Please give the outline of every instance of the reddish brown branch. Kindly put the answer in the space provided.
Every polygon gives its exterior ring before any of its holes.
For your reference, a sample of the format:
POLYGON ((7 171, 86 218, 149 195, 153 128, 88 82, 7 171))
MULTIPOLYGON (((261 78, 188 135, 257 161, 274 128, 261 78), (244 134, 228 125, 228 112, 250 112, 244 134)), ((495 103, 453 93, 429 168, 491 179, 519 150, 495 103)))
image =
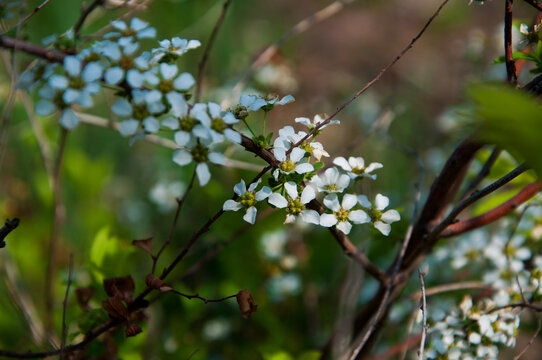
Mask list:
POLYGON ((91 4, 87 6, 82 8, 80 17, 79 18, 74 26, 73 30, 76 41, 79 37, 79 33, 83 25, 87 18, 93 10, 99 6, 103 6, 105 2, 105 0, 94 0, 91 4))
POLYGON ((524 0, 525 2, 535 8, 540 11, 542 11, 542 5, 537 2, 537 0, 524 0))
POLYGON ((440 237, 449 237, 458 235, 483 226, 493 222, 515 210, 519 206, 530 199, 537 193, 542 190, 542 185, 538 182, 533 182, 525 187, 517 194, 515 196, 504 203, 485 213, 473 218, 460 221, 450 225, 441 233, 440 237))
POLYGON ((507 76, 507 81, 515 86, 517 83, 517 75, 516 71, 515 62, 513 58, 512 39, 512 22, 513 18, 512 13, 513 0, 506 0, 505 5, 504 32, 505 52, 505 56, 507 76))
POLYGON ((170 291, 178 295, 186 298, 190 300, 193 299, 198 299, 202 301, 206 304, 209 303, 218 302, 222 302, 229 299, 234 298, 238 295, 236 294, 225 297, 216 299, 209 299, 201 297, 199 294, 191 295, 185 294, 176 290, 172 290, 170 291))
POLYGON ((52 62, 62 63, 66 55, 56 51, 37 45, 21 40, 12 38, 5 36, 0 36, 0 47, 11 49, 24 52, 52 62))

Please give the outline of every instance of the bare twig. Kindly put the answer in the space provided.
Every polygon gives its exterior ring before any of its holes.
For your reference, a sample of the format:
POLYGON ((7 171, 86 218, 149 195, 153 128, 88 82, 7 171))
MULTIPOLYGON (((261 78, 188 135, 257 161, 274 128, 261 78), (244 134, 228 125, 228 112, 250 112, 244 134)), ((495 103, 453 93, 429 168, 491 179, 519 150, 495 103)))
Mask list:
POLYGON ((185 294, 176 290, 172 289, 174 290, 169 291, 188 299, 198 299, 202 301, 206 304, 209 303, 218 302, 222 302, 229 299, 234 298, 238 295, 236 294, 222 298, 214 299, 209 299, 199 296, 199 294, 191 295, 185 294))
POLYGON ((37 45, 21 40, 1 35, 0 36, 0 47, 11 49, 24 52, 28 54, 36 56, 52 62, 62 63, 66 55, 56 51, 37 45))
POLYGON ((52 0, 45 0, 39 5, 30 13, 19 23, 16 25, 18 26, 23 24, 27 21, 32 17, 40 10, 52 0))
POLYGON ((177 208, 172 225, 166 240, 161 247, 156 255, 157 256, 153 256, 153 261, 151 273, 154 274, 156 267, 156 265, 161 255, 164 250, 169 244, 171 240, 174 231, 175 231, 180 212, 185 201, 185 200, 193 186, 196 175, 196 170, 195 168, 190 181, 183 195, 180 199, 176 199, 177 201, 177 208))
POLYGON ((504 38, 505 56, 507 76, 507 81, 515 86, 517 83, 517 75, 516 71, 515 62, 513 58, 512 39, 512 22, 513 18, 512 13, 513 0, 506 0, 505 5, 504 32, 504 38))
POLYGON ((92 11, 98 7, 103 5, 105 1, 106 0, 94 0, 92 3, 85 7, 85 6, 82 7, 81 14, 79 18, 73 27, 74 37, 76 41, 79 37, 79 33, 87 18, 92 12, 92 11))
MULTIPOLYGON (((463 282, 446 284, 433 287, 427 288, 425 292, 425 296, 427 297, 447 292, 460 290, 471 289, 492 289, 492 287, 482 282, 476 281, 470 281, 468 282, 463 282)), ((408 296, 408 299, 414 300, 419 299, 422 295, 420 291, 412 294, 408 296)))
POLYGON ((524 0, 525 2, 535 8, 540 11, 542 11, 542 5, 537 2, 537 0, 524 0))
POLYGON ((54 168, 53 189, 53 222, 52 226, 48 252, 48 263, 46 272, 45 287, 45 304, 46 308, 45 323, 47 333, 50 334, 53 332, 54 287, 54 278, 56 271, 56 257, 61 228, 64 221, 64 210, 61 193, 61 174, 62 163, 68 132, 67 130, 61 127, 60 133, 59 144, 54 168))
POLYGON ((490 172, 491 168, 501 154, 502 150, 496 147, 495 146, 489 157, 484 164, 482 168, 474 179, 469 184, 463 193, 460 199, 464 199, 471 194, 482 181, 490 172))
POLYGON ((61 351, 60 355, 60 359, 63 359, 65 352, 64 352, 66 341, 67 332, 66 317, 66 312, 69 292, 71 284, 72 279, 73 265, 73 254, 70 254, 69 260, 68 277, 65 296, 63 301, 62 322, 62 330, 61 345, 60 349, 61 351))
POLYGON ((253 62, 248 70, 246 70, 231 92, 231 95, 222 102, 222 107, 226 107, 230 106, 233 100, 239 97, 240 94, 250 78, 255 71, 271 60, 271 59, 277 52, 282 45, 292 38, 306 31, 312 26, 334 15, 344 8, 344 6, 353 2, 355 0, 337 0, 324 8, 300 21, 284 34, 274 43, 267 47, 253 62))
POLYGON ((527 308, 535 311, 536 312, 542 312, 542 306, 538 306, 530 303, 521 302, 523 303, 513 303, 501 306, 496 307, 486 312, 486 314, 488 314, 509 308, 527 308))
POLYGON ((534 334, 531 338, 527 345, 512 359, 514 360, 519 360, 527 351, 537 337, 541 329, 542 323, 541 319, 540 321, 539 319, 537 329, 534 334))
POLYGON ((221 13, 212 31, 208 41, 202 58, 199 64, 195 90, 194 91, 194 101, 196 104, 199 100, 203 83, 203 79, 205 72, 206 67, 212 47, 217 36, 219 30, 225 18, 228 8, 230 5, 232 0, 226 0, 223 5, 221 13))
POLYGON ((424 351, 425 343, 426 338, 428 329, 427 320, 427 309, 426 302, 425 285, 424 280, 425 274, 418 269, 418 274, 420 281, 421 292, 421 296, 422 326, 422 330, 419 349, 418 354, 418 359, 423 360, 424 351))

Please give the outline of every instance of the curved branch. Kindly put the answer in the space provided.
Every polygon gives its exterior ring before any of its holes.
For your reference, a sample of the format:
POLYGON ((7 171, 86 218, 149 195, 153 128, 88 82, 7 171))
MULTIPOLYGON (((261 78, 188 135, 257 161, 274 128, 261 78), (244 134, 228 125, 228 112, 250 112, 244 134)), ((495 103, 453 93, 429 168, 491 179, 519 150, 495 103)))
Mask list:
POLYGON ((540 11, 542 11, 542 5, 537 2, 536 0, 524 0, 525 2, 535 8, 540 11))
POLYGON ((54 50, 53 50, 21 40, 5 36, 0 36, 0 47, 11 49, 24 52, 52 62, 62 63, 66 55, 54 50))
POLYGON ((517 194, 515 196, 504 203, 489 211, 476 217, 469 219, 460 221, 450 225, 440 234, 440 237, 450 237, 462 234, 469 231, 483 226, 493 222, 515 210, 518 206, 527 201, 540 191, 542 190, 542 184, 539 182, 533 182, 525 187, 517 194))

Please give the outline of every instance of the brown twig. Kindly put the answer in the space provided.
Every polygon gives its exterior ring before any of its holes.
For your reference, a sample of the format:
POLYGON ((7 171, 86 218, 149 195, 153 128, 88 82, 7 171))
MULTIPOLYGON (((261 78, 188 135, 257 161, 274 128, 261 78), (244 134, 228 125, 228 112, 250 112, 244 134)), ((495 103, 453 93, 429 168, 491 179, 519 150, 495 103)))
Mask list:
POLYGON ((534 334, 531 338, 528 343, 513 359, 514 360, 519 360, 526 352, 529 348, 534 342, 534 341, 537 337, 541 329, 542 323, 541 319, 540 321, 539 319, 537 329, 534 334))
POLYGON ((67 332, 66 319, 66 312, 69 292, 72 279, 73 265, 73 254, 70 254, 69 261, 68 273, 68 277, 65 295, 63 303, 62 320, 62 332, 60 352, 60 359, 64 359, 65 350, 64 352, 66 341, 67 332))
POLYGON ((60 132, 59 144, 54 168, 53 187, 53 221, 48 251, 48 262, 45 281, 45 305, 46 309, 45 322, 46 330, 49 335, 53 332, 54 286, 54 279, 56 271, 56 257, 59 238, 62 224, 64 221, 64 208, 62 203, 61 188, 61 174, 62 163, 68 132, 67 130, 61 127, 60 132))
POLYGON ((39 5, 20 22, 16 25, 18 26, 23 24, 27 21, 32 17, 40 10, 52 0, 45 0, 39 5))
POLYGON ((426 340, 428 327, 427 322, 427 308, 426 303, 425 284, 424 280, 425 274, 418 269, 418 274, 420 281, 421 292, 421 296, 422 326, 422 330, 419 349, 418 352, 418 359, 423 360, 424 353, 425 341, 426 340))
POLYGON ((473 218, 459 221, 452 224, 453 219, 449 218, 450 224, 438 235, 441 237, 449 237, 458 235, 491 223, 515 210, 517 207, 531 198, 537 193, 542 190, 542 185, 538 182, 533 182, 525 187, 517 194, 515 196, 504 203, 483 214, 473 218))
POLYGON ((62 63, 66 55, 56 51, 37 45, 21 40, 1 35, 0 36, 0 47, 11 49, 24 52, 28 54, 36 56, 52 62, 62 63))
POLYGON ((198 299, 202 301, 206 304, 209 303, 218 302, 222 302, 229 299, 234 298, 238 295, 236 294, 222 298, 214 299, 209 299, 199 296, 199 294, 191 295, 185 294, 174 289, 169 291, 188 299, 198 299))
POLYGON ((171 240, 174 231, 175 231, 180 213, 183 205, 189 193, 193 186, 196 175, 196 171, 195 168, 190 181, 183 195, 180 199, 176 199, 177 203, 177 207, 173 222, 169 232, 166 240, 161 247, 156 255, 157 256, 152 256, 153 261, 151 273, 154 274, 156 267, 158 261, 161 255, 164 250, 169 244, 171 240))
POLYGON ((507 81, 515 86, 517 83, 517 75, 516 71, 515 62, 513 58, 512 39, 512 22, 513 18, 512 14, 513 0, 506 0, 505 5, 504 30, 504 38, 505 56, 507 76, 507 81))
POLYGON ((200 62, 198 67, 198 71, 196 79, 196 86, 194 92, 194 102, 196 103, 200 100, 201 89, 203 85, 203 79, 205 72, 206 67, 212 47, 217 36, 219 30, 225 18, 228 8, 230 5, 232 0, 226 0, 223 5, 221 13, 216 22, 210 36, 208 41, 202 58, 200 62))
POLYGON ((521 302, 523 303, 514 303, 496 307, 486 312, 486 314, 488 314, 509 308, 526 308, 534 310, 536 312, 542 312, 542 306, 538 306, 530 303, 521 302))
POLYGON ((537 0, 524 0, 526 3, 532 6, 537 9, 537 10, 542 11, 542 5, 537 2, 537 0))
POLYGON ((79 37, 79 33, 87 18, 92 12, 92 11, 98 7, 103 5, 105 1, 106 0, 94 0, 92 3, 85 7, 85 6, 82 7, 81 14, 79 18, 73 27, 74 37, 76 41, 79 37))
MULTIPOLYGON (((460 290, 471 289, 492 289, 491 286, 479 281, 470 281, 468 282, 463 282, 446 284, 433 287, 427 288, 425 292, 425 296, 428 297, 439 294, 447 292, 460 290)), ((413 300, 419 299, 422 295, 420 291, 419 291, 407 296, 408 299, 413 300)))
POLYGON ((461 197, 461 199, 464 199, 471 194, 482 181, 490 172, 491 168, 494 164, 500 155, 502 150, 495 146, 492 151, 489 157, 484 164, 482 168, 477 175, 469 184, 466 188, 461 197))

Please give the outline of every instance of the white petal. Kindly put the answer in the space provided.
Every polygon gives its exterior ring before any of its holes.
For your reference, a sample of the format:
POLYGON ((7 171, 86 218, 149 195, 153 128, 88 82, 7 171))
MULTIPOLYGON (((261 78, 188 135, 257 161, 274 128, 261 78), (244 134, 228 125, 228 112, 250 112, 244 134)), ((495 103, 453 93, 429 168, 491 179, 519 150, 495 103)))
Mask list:
POLYGON ((251 224, 254 224, 256 218, 257 210, 253 205, 252 207, 248 208, 245 215, 244 214, 243 219, 247 222, 251 224))
POLYGON ((304 204, 306 204, 313 200, 316 196, 314 188, 311 186, 307 185, 303 190, 301 196, 301 202, 304 204))
POLYGON ((358 200, 362 207, 367 208, 365 209, 370 209, 372 208, 372 204, 371 203, 367 197, 366 195, 359 195, 358 198, 358 200))
POLYGON ((286 150, 283 148, 279 147, 275 147, 273 150, 274 155, 278 161, 282 162, 286 160, 286 150))
POLYGON ((128 27, 127 26, 125 22, 120 20, 115 20, 117 21, 112 21, 111 24, 113 27, 119 30, 124 30, 128 27))
POLYGON ((132 18, 130 25, 131 28, 137 32, 147 27, 148 25, 149 24, 145 22, 136 17, 132 18))
POLYGON ((342 221, 337 224, 336 228, 341 231, 345 234, 348 235, 351 230, 352 226, 352 225, 350 222, 346 221, 342 221))
POLYGON ((178 120, 171 116, 166 116, 162 121, 162 126, 163 126, 172 130, 175 130, 179 128, 179 124, 178 120))
POLYGON ((284 97, 278 102, 277 101, 277 105, 284 105, 289 103, 295 101, 295 99, 292 95, 288 95, 284 97))
POLYGON ((301 174, 307 173, 313 171, 314 169, 313 165, 309 163, 304 163, 296 165, 295 170, 296 173, 301 174))
POLYGON ((67 104, 71 104, 75 102, 79 97, 80 96, 80 92, 76 90, 69 88, 67 89, 66 89, 62 97, 63 101, 67 104))
POLYGON ((74 56, 66 56, 64 60, 64 66, 65 70, 70 76, 75 77, 79 75, 81 71, 81 60, 74 56))
POLYGON ((301 124, 306 126, 309 127, 311 126, 311 122, 309 118, 303 117, 299 117, 295 118, 295 120, 296 123, 301 123, 301 124))
POLYGON ((191 138, 190 133, 183 131, 177 131, 174 136, 174 140, 177 145, 181 147, 185 146, 189 142, 191 138))
POLYGON ((54 113, 57 109, 56 105, 52 102, 44 99, 38 101, 35 107, 35 111, 38 115, 45 116, 52 115, 50 114, 54 113))
POLYGON ((148 28, 138 32, 136 37, 139 39, 146 38, 155 38, 156 36, 156 29, 152 27, 150 27, 148 28))
POLYGON ((323 214, 321 215, 320 216, 320 225, 326 227, 330 227, 336 224, 337 223, 337 219, 334 214, 323 214))
POLYGON ((344 170, 347 171, 351 171, 352 169, 350 165, 347 160, 343 157, 338 157, 333 160, 333 164, 334 164, 340 167, 344 170))
POLYGON ((186 72, 181 74, 174 80, 173 85, 175 89, 183 91, 190 89, 195 83, 193 76, 189 73, 186 72))
POLYGON ((60 124, 65 128, 70 130, 71 129, 75 128, 78 123, 78 119, 74 112, 70 109, 66 108, 68 109, 64 109, 60 118, 60 124))
POLYGON ((265 186, 260 190, 255 195, 256 200, 259 201, 263 200, 267 198, 272 194, 272 190, 269 187, 265 186))
POLYGON ((384 223, 380 221, 376 221, 374 224, 374 227, 382 233, 383 235, 388 236, 391 230, 391 226, 388 224, 384 223))
POLYGON ((112 110, 114 114, 121 116, 130 116, 132 113, 132 107, 130 103, 125 99, 123 98, 119 98, 113 105, 111 109, 112 110))
POLYGON ((369 173, 377 169, 383 168, 383 164, 375 162, 372 163, 366 167, 365 172, 368 173, 369 173))
POLYGON ((323 200, 325 206, 331 210, 335 212, 339 211, 340 210, 340 206, 337 195, 335 194, 328 194, 323 200))
POLYGON ((389 204, 389 200, 387 197, 380 194, 378 194, 376 195, 375 204, 375 208, 378 210, 382 210, 386 208, 389 204))
POLYGON ((166 95, 167 100, 171 104, 172 108, 172 112, 178 117, 182 117, 186 115, 188 111, 188 105, 183 95, 180 94, 175 92, 171 92, 166 95))
POLYGON ((278 208, 284 208, 288 205, 288 201, 280 194, 276 193, 271 193, 268 199, 268 203, 278 208))
POLYGON ((192 155, 187 151, 183 149, 178 149, 173 152, 173 154, 172 158, 174 162, 181 166, 187 165, 188 164, 192 162, 192 155))
POLYGON ((261 178, 256 181, 257 182, 252 182, 248 187, 248 191, 250 192, 254 192, 254 191, 261 182, 262 181, 261 178))
POLYGON ((228 200, 224 203, 223 208, 224 211, 236 211, 242 208, 243 207, 240 203, 236 202, 235 201, 230 199, 231 200, 228 200))
POLYGON ((240 196, 246 193, 247 192, 246 185, 243 179, 241 179, 241 181, 234 186, 234 192, 238 195, 240 196))
POLYGON ((288 182, 284 184, 285 189, 289 196, 293 199, 297 199, 298 195, 297 187, 296 183, 292 182, 288 182))
POLYGON ((173 64, 161 63, 160 66, 160 73, 162 74, 163 78, 167 80, 171 79, 177 74, 178 70, 178 69, 177 65, 173 64))
POLYGON ((68 79, 64 76, 55 74, 50 77, 48 82, 50 86, 56 89, 65 89, 68 85, 68 79))
POLYGON ((221 106, 216 103, 211 102, 209 103, 208 104, 208 109, 209 113, 213 118, 217 118, 221 116, 221 106))
POLYGON ((125 120, 120 122, 119 127, 119 131, 123 136, 127 136, 135 134, 139 126, 139 122, 137 120, 131 119, 129 120, 125 120))
POLYGON ((240 144, 242 139, 241 134, 238 132, 234 130, 227 128, 224 131, 224 136, 231 141, 235 143, 240 144))
POLYGON ((196 172, 200 186, 204 186, 209 182, 210 178, 211 177, 210 172, 206 163, 198 163, 196 167, 196 172))
POLYGON ((303 221, 317 225, 321 224, 320 223, 320 215, 314 210, 305 210, 301 212, 300 216, 303 221))
POLYGON ((139 88, 143 87, 144 77, 138 70, 134 69, 130 69, 127 73, 126 79, 129 85, 133 88, 139 88))
POLYGON ((260 98, 256 98, 251 104, 250 106, 250 110, 252 111, 256 111, 260 109, 262 107, 266 105, 267 105, 267 103, 264 99, 260 98))
POLYGON ((226 157, 222 154, 217 152, 210 152, 208 156, 209 161, 215 164, 224 165, 226 165, 227 161, 226 157))
POLYGON ((401 218, 399 213, 395 210, 389 210, 385 212, 384 212, 381 217, 381 220, 389 224, 400 220, 401 218))
POLYGON ((336 183, 337 186, 342 189, 348 187, 350 181, 350 177, 349 176, 345 174, 341 174, 339 177, 337 182, 336 183))
POLYGON ((156 118, 152 117, 147 117, 143 122, 144 127, 147 132, 153 133, 159 131, 160 127, 160 123, 156 118))
POLYGON ((353 222, 357 224, 361 224, 370 222, 371 219, 370 219, 369 215, 362 210, 355 210, 350 212, 348 218, 353 222))
POLYGON ((297 163, 303 158, 305 154, 305 150, 297 147, 293 149, 292 150, 290 154, 290 158, 293 163, 297 163))
POLYGON ((91 82, 99 80, 101 78, 103 70, 101 66, 97 63, 96 62, 92 62, 92 63, 87 64, 83 70, 82 74, 82 78, 86 83, 91 82))
MULTIPOLYGON (((287 214, 285 219, 284 224, 290 224, 295 222, 296 218, 297 217, 291 214, 287 214)), ((319 221, 318 223, 315 224, 318 225, 319 225, 319 221)))
POLYGON ((339 177, 339 171, 336 167, 332 167, 325 170, 324 174, 324 178, 325 178, 324 182, 328 184, 337 184, 339 177))
POLYGON ((109 84, 115 85, 119 83, 123 79, 124 75, 124 71, 119 67, 109 68, 105 73, 104 76, 105 81, 109 84))
POLYGON ((342 203, 342 208, 346 210, 350 210, 352 208, 356 205, 358 201, 356 196, 352 194, 346 194, 343 196, 342 203))

